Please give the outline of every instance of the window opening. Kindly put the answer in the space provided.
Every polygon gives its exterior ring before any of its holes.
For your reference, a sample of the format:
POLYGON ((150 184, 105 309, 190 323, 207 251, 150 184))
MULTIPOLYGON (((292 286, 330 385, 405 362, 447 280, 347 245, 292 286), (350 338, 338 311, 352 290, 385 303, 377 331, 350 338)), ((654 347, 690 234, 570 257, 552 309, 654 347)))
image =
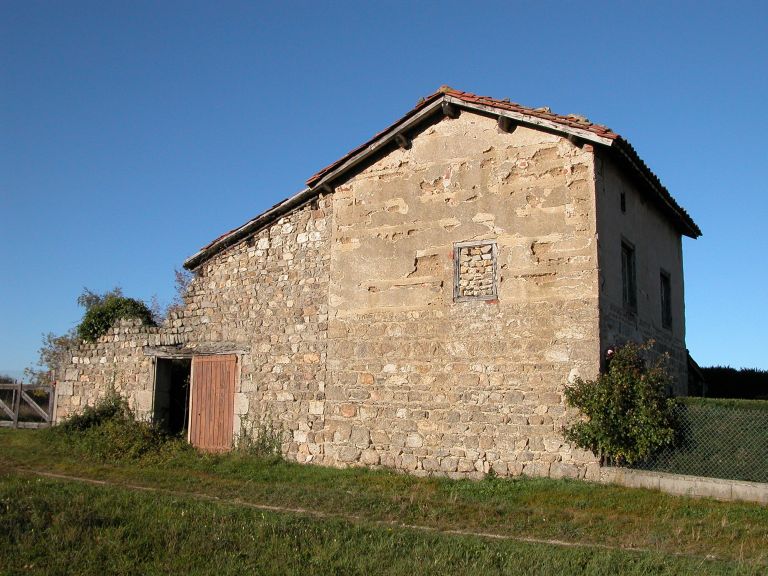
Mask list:
POLYGON ((660 273, 660 291, 661 313, 662 326, 665 328, 672 328, 671 285, 671 278, 668 272, 662 270, 660 273))
POLYGON ((454 297, 455 301, 474 300, 488 300, 497 298, 497 246, 495 242, 483 241, 485 242, 466 242, 454 244, 454 264, 455 270, 454 297))
POLYGON ((623 298, 623 305, 628 311, 637 312, 636 264, 635 251, 633 246, 626 241, 622 241, 621 251, 622 261, 622 276, 623 298))

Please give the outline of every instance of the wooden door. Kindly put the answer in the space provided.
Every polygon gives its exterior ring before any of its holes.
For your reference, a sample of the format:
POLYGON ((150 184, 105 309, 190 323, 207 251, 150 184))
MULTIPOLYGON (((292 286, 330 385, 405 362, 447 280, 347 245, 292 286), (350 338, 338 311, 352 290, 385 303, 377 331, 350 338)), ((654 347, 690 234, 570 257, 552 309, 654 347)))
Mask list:
POLYGON ((192 369, 192 383, 190 399, 190 413, 189 440, 192 445, 206 451, 225 451, 231 449, 233 437, 233 421, 236 355, 213 355, 211 356, 197 356, 193 358, 192 369))

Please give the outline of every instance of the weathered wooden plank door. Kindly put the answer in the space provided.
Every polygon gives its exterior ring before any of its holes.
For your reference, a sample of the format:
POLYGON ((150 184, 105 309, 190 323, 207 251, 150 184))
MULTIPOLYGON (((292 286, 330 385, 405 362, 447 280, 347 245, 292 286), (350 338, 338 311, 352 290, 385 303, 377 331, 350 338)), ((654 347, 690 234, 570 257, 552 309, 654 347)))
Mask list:
POLYGON ((189 440, 192 445, 206 451, 225 451, 231 449, 233 437, 233 421, 236 355, 215 355, 211 356, 197 356, 192 359, 192 381, 190 401, 190 415, 189 440))

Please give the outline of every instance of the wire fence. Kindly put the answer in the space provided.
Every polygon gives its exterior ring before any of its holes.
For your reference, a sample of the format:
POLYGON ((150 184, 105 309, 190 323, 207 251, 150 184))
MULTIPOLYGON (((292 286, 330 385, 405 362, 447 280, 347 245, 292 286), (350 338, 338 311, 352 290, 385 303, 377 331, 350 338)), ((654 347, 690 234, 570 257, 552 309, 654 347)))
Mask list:
POLYGON ((682 401, 676 410, 679 426, 679 433, 675 446, 664 450, 646 461, 633 464, 631 468, 717 478, 761 482, 768 482, 768 401, 703 399, 699 398, 687 398, 682 401))

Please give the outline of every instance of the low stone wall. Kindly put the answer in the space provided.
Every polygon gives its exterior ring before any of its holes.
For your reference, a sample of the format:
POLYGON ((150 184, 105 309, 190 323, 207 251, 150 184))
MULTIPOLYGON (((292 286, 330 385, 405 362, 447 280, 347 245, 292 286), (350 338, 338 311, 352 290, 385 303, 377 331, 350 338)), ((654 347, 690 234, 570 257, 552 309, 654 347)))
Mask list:
POLYGON ((744 501, 768 504, 768 484, 742 481, 710 478, 666 473, 642 471, 611 467, 602 467, 598 479, 599 483, 614 484, 634 488, 645 488, 657 490, 675 495, 712 498, 725 501, 744 501))
POLYGON ((130 407, 140 419, 151 419, 154 387, 154 373, 153 358, 144 353, 146 346, 156 346, 174 343, 175 338, 161 332, 161 328, 144 326, 137 320, 122 320, 94 343, 83 342, 73 354, 70 364, 62 370, 56 383, 56 408, 55 421, 59 422, 64 418, 80 411, 87 405, 93 405, 112 389, 127 399, 130 407))

